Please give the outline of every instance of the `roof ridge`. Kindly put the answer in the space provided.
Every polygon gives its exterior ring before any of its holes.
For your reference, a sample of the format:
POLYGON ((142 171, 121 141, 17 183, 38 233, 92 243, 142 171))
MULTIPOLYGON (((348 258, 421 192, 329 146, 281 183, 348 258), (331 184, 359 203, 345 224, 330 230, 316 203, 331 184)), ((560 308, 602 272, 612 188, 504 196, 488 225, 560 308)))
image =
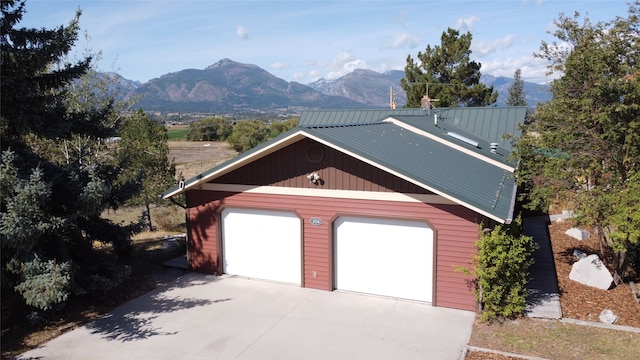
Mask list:
POLYGON ((356 127, 360 126, 381 125, 385 125, 386 123, 382 121, 373 121, 375 122, 357 123, 345 123, 339 124, 341 123, 330 124, 308 125, 300 125, 299 128, 306 129, 310 129, 333 128, 339 128, 356 127))

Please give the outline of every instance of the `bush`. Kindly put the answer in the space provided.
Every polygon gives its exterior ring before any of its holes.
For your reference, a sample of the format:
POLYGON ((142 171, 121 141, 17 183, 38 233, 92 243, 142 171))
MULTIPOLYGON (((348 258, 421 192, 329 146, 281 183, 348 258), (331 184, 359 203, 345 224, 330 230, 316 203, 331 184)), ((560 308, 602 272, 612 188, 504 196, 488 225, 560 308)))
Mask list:
POLYGON ((164 206, 153 209, 152 214, 155 220, 157 227, 162 230, 169 231, 174 231, 181 232, 185 231, 185 214, 183 209, 176 206, 164 206))
POLYGON ((526 307, 526 285, 528 281, 530 267, 533 263, 532 254, 536 247, 532 237, 520 234, 521 221, 517 220, 512 226, 505 228, 501 225, 497 225, 491 232, 484 232, 476 243, 478 252, 471 261, 474 267, 472 271, 466 270, 465 272, 475 276, 474 293, 481 307, 483 320, 495 320, 499 318, 513 318, 523 313, 526 307))

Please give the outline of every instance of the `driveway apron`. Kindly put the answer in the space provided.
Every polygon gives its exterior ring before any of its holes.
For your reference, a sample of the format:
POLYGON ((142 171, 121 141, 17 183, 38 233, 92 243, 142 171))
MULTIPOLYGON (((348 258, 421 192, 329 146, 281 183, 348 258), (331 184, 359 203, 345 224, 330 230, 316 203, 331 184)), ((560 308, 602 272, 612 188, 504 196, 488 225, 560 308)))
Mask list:
POLYGON ((189 273, 166 286, 155 290, 117 308, 102 318, 65 334, 39 347, 21 355, 19 359, 283 359, 458 359, 468 341, 475 316, 473 312, 434 307, 427 304, 360 294, 316 290, 281 284, 227 276, 219 277, 194 273, 189 273))

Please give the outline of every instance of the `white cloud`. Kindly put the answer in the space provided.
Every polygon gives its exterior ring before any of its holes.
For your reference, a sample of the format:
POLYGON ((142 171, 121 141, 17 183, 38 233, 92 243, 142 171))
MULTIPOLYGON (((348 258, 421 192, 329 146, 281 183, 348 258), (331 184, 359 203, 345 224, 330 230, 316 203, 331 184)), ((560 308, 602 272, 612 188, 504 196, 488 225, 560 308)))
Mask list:
POLYGON ((277 62, 271 64, 271 68, 276 69, 285 69, 289 67, 289 64, 285 63, 281 63, 277 62))
POLYGON ((304 66, 312 69, 306 72, 298 72, 293 75, 294 80, 305 83, 315 81, 321 78, 332 80, 340 77, 352 72, 354 69, 368 69, 366 61, 357 58, 348 51, 344 51, 337 54, 333 60, 327 61, 318 60, 308 61, 304 64, 304 66))
POLYGON ((467 17, 459 18, 456 23, 456 29, 457 29, 461 32, 469 32, 473 29, 474 25, 480 21, 480 18, 479 18, 475 16, 469 16, 471 17, 467 17))
POLYGON ((491 41, 480 41, 472 44, 471 46, 473 54, 482 57, 495 52, 498 50, 502 50, 507 49, 513 45, 514 35, 510 34, 500 39, 498 39, 491 41))
POLYGON ((307 72, 298 72, 293 74, 293 80, 304 83, 316 81, 322 77, 320 73, 320 72, 315 69, 313 69, 307 72))
POLYGON ((560 75, 556 74, 549 76, 546 75, 548 62, 544 59, 536 58, 532 56, 522 56, 518 58, 511 58, 503 59, 497 58, 487 62, 482 62, 481 72, 484 74, 490 74, 496 76, 503 76, 512 78, 517 69, 521 69, 523 80, 540 84, 546 84, 560 75))
POLYGON ((326 79, 335 79, 345 75, 351 72, 356 69, 367 69, 367 65, 364 60, 355 58, 355 56, 349 52, 344 51, 339 53, 335 59, 325 65, 327 72, 326 79))
POLYGON ((249 35, 248 29, 245 26, 239 25, 237 27, 236 33, 239 38, 243 40, 247 40, 249 35))
POLYGON ((394 36, 392 41, 387 43, 382 47, 390 49, 404 48, 408 48, 412 49, 418 46, 420 42, 420 38, 411 35, 407 32, 400 33, 396 33, 394 36))

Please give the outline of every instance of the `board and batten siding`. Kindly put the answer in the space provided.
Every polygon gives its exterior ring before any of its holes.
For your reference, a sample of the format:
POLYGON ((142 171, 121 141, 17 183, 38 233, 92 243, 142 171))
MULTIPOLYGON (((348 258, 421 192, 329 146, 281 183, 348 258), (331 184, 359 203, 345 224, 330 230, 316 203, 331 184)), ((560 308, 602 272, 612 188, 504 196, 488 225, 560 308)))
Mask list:
MULTIPOLYGON (((294 211, 303 221, 302 268, 301 280, 302 286, 330 291, 334 289, 333 278, 333 221, 340 216, 358 216, 425 221, 434 231, 435 247, 434 271, 435 275, 434 283, 435 305, 467 310, 475 310, 475 299, 467 285, 468 278, 455 271, 456 266, 467 266, 475 251, 474 243, 477 239, 479 215, 459 205, 339 198, 238 192, 237 193, 201 190, 187 190, 189 253, 190 266, 193 270, 216 274, 221 272, 220 230, 218 224, 222 208, 231 207, 294 211), (309 220, 314 217, 323 220, 321 225, 312 225, 309 220)), ((385 266, 383 258, 379 266, 385 266)))
POLYGON ((336 190, 350 190, 384 192, 395 192, 421 194, 431 194, 427 190, 343 153, 310 139, 303 139, 282 149, 220 177, 216 179, 216 183, 229 184, 254 185, 300 188, 316 188, 336 190), (319 174, 323 181, 319 184, 312 184, 306 176, 314 172, 319 174), (323 156, 319 159, 310 159, 308 155, 317 155, 319 152, 323 156), (318 150, 309 152, 310 148, 318 150))

